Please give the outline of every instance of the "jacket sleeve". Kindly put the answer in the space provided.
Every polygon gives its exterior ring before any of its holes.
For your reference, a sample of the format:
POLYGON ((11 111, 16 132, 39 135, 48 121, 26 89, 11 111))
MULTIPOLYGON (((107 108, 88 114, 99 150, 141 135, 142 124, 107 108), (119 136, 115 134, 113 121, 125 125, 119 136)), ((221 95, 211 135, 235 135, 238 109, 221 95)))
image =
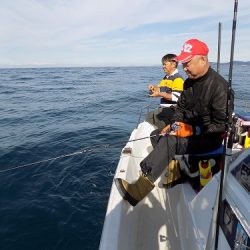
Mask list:
POLYGON ((183 121, 184 119, 185 105, 186 101, 186 97, 185 92, 182 92, 179 99, 178 100, 174 115, 173 116, 171 120, 172 124, 173 123, 177 121, 183 121))
POLYGON ((225 132, 226 128, 226 122, 227 98, 228 88, 227 84, 217 84, 212 95, 211 100, 209 107, 210 110, 204 114, 203 115, 203 120, 204 128, 203 133, 214 133, 225 132))

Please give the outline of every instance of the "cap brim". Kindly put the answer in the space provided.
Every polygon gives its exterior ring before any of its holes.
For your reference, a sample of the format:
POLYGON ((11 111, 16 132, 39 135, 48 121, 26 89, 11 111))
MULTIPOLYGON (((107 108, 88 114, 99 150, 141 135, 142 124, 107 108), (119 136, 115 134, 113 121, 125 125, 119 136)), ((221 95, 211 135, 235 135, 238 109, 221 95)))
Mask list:
POLYGON ((192 60, 192 58, 196 55, 191 55, 193 54, 182 52, 184 53, 182 53, 174 59, 181 63, 185 63, 191 60, 192 60))

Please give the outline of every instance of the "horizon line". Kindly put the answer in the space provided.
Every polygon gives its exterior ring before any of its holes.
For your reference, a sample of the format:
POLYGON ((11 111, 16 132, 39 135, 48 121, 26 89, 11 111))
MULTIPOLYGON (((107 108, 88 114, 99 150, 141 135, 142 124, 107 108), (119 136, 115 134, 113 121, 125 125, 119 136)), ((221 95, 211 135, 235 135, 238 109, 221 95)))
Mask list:
MULTIPOLYGON (((92 68, 103 67, 101 68, 110 67, 116 68, 123 67, 157 67, 161 66, 160 64, 144 65, 103 65, 62 65, 52 65, 50 64, 46 65, 42 64, 44 65, 0 65, 0 69, 26 69, 31 68, 29 69, 36 68, 92 68)), ((250 63, 250 61, 248 61, 234 60, 234 63, 250 63)), ((231 62, 222 62, 219 64, 228 64, 231 62)), ((209 62, 212 64, 216 64, 218 62, 209 62)))

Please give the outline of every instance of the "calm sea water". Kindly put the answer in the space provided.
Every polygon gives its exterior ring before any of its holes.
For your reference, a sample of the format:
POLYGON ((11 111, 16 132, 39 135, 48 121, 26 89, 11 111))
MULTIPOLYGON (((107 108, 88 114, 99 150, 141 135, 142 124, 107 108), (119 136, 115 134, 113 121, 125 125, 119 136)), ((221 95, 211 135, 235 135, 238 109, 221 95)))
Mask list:
MULTIPOLYGON (((57 68, 23 69, 0 69, 0 171, 26 164, 76 152, 83 148, 95 145, 104 145, 90 152, 16 169, 6 172, 0 172, 0 249, 98 249, 103 224, 110 190, 120 152, 131 132, 138 122, 139 116, 147 111, 147 106, 154 108, 160 100, 148 98, 146 88, 148 84, 157 83, 164 76, 161 67, 107 67, 103 68, 57 68), (114 144, 121 141, 125 142, 120 144, 114 144)), ((250 65, 234 65, 233 86, 236 92, 236 111, 249 111, 249 100, 248 81, 250 77, 250 65)), ((228 79, 228 65, 221 65, 221 74, 228 79)))

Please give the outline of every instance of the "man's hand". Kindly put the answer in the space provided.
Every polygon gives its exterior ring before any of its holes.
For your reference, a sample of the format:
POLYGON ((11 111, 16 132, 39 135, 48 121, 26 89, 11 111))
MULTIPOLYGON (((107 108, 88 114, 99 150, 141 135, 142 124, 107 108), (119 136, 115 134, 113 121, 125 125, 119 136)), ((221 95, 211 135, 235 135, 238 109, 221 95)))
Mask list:
POLYGON ((160 87, 159 87, 155 85, 149 85, 148 88, 149 91, 156 92, 160 92, 160 87))
POLYGON ((154 91, 156 92, 151 92, 153 93, 148 96, 152 97, 161 97, 161 95, 162 97, 161 92, 160 92, 154 91))
POLYGON ((173 135, 180 137, 188 137, 193 135, 193 129, 191 125, 181 122, 174 122, 176 123, 172 124, 171 128, 171 132, 168 134, 173 135))
POLYGON ((153 90, 155 86, 153 85, 149 85, 148 88, 148 90, 153 91, 153 90))
POLYGON ((162 129, 161 134, 161 135, 165 135, 165 134, 170 132, 171 127, 172 126, 168 125, 162 129))
POLYGON ((152 97, 161 97, 160 87, 159 87, 155 85, 149 85, 148 88, 150 92, 149 96, 152 97))

